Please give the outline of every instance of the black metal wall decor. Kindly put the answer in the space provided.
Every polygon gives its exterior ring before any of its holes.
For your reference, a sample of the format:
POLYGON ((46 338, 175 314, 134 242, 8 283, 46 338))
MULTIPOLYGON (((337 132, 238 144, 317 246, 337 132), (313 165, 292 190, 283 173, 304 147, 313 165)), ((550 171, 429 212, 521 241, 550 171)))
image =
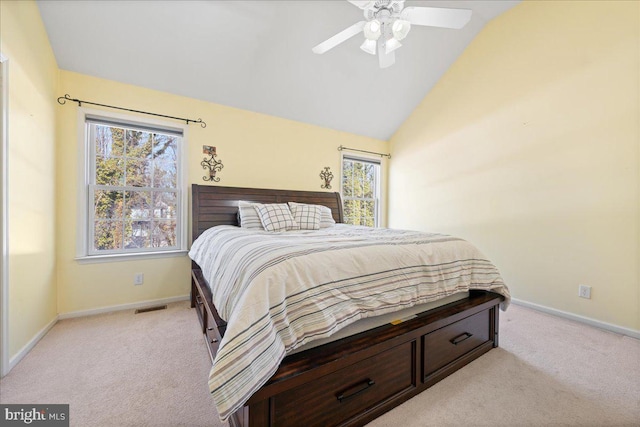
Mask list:
POLYGON ((323 189, 330 189, 332 188, 330 184, 332 179, 333 179, 333 175, 331 171, 330 172, 330 167, 324 167, 324 170, 320 172, 320 176, 324 183, 321 187, 323 189))
POLYGON ((203 145, 203 153, 212 157, 208 158, 205 157, 201 163, 202 167, 209 170, 209 176, 203 176, 203 181, 208 181, 219 182, 221 178, 216 177, 216 173, 222 171, 220 170, 224 167, 221 161, 215 159, 216 155, 216 147, 203 145))

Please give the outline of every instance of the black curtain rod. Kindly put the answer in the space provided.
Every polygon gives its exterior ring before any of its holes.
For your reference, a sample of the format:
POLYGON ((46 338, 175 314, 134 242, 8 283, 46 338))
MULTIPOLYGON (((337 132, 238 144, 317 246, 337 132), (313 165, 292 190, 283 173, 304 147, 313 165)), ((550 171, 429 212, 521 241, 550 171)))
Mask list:
POLYGON ((382 157, 386 157, 390 159, 391 158, 391 154, 387 154, 374 152, 363 150, 356 149, 345 147, 341 145, 338 148, 339 151, 346 150, 359 152, 371 154, 378 155, 382 157))
POLYGON ((71 101, 78 103, 78 106, 82 106, 83 103, 98 106, 115 109, 149 115, 166 118, 182 121, 186 122, 187 125, 191 123, 196 123, 200 124, 202 128, 206 128, 206 123, 200 117, 196 120, 177 117, 148 112, 120 107, 97 103, 76 99, 71 98, 69 94, 65 94, 64 97, 58 97, 57 102, 62 105, 66 104, 66 100, 71 101))

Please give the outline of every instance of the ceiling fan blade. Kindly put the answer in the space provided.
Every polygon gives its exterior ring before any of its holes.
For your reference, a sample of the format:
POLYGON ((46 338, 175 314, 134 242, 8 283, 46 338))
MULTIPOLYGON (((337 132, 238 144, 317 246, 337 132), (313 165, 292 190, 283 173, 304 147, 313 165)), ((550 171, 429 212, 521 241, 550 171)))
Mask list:
POLYGON ((338 33, 325 41, 312 48, 312 51, 317 54, 322 54, 326 52, 341 43, 363 31, 363 28, 366 22, 364 21, 360 21, 355 24, 338 33))
POLYGON ((371 5, 375 4, 375 1, 369 0, 346 0, 348 1, 352 4, 360 8, 360 9, 364 9, 370 6, 371 5))
POLYGON ((465 9, 436 8, 432 7, 407 7, 402 10, 401 15, 402 19, 408 20, 411 24, 418 25, 457 29, 464 27, 469 22, 473 10, 465 9))
POLYGON ((385 68, 389 67, 395 63, 395 51, 391 51, 390 53, 386 53, 386 49, 383 43, 378 43, 378 50, 379 64, 380 68, 385 68))

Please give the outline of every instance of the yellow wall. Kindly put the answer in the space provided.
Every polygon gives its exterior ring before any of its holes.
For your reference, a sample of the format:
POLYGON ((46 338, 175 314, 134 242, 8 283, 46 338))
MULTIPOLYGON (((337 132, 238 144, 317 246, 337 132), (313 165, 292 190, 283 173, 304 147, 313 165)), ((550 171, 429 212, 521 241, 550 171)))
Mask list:
MULTIPOLYGON (((339 145, 376 151, 388 152, 387 142, 237 109, 61 70, 60 75, 59 93, 96 102, 181 117, 201 118, 208 123, 204 129, 197 125, 190 125, 188 131, 188 174, 190 183, 204 183, 202 178, 205 172, 200 165, 203 145, 217 146, 218 159, 224 164, 219 185, 321 191, 319 173, 328 165, 334 173, 333 191, 339 191, 340 159, 339 145)), ((77 173, 77 105, 72 103, 59 107, 58 136, 57 194, 58 266, 58 296, 59 312, 64 313, 189 294, 189 258, 182 257, 100 264, 78 264, 75 260, 77 173), (139 272, 145 273, 145 283, 141 286, 133 286, 133 275, 139 272)))
POLYGON ((415 228, 456 234, 473 242, 499 266, 515 298, 640 331, 640 192, 639 2, 551 1, 524 2, 489 23, 393 137, 390 169, 389 224, 393 227, 415 228), (579 283, 593 286, 592 300, 577 297, 579 283))
POLYGON ((0 51, 8 60, 8 166, 9 310, 9 357, 13 357, 40 331, 56 318, 55 237, 55 141, 57 65, 35 2, 1 1, 0 6, 0 51))

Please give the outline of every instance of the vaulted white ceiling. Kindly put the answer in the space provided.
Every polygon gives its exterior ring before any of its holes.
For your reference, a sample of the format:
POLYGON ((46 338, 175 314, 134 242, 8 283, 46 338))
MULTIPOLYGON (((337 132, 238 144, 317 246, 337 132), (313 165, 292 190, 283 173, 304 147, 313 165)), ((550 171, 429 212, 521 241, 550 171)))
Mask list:
POLYGON ((221 104, 384 140, 388 140, 473 39, 490 20, 515 5, 519 1, 406 1, 405 5, 473 9, 471 21, 461 30, 414 26, 396 54, 396 64, 380 70, 377 58, 360 50, 362 35, 356 36, 321 56, 311 52, 312 47, 363 18, 362 10, 344 0, 322 1, 86 1, 39 0, 38 4, 59 68, 221 104))

